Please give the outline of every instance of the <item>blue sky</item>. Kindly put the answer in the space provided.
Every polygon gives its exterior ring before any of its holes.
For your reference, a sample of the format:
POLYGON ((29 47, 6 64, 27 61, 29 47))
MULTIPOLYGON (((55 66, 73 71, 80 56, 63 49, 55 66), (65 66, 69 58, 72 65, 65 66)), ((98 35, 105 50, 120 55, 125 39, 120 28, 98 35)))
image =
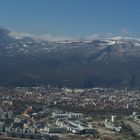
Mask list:
POLYGON ((91 36, 95 37, 99 35, 106 36, 119 36, 117 35, 140 37, 140 0, 0 0, 0 26, 5 27, 17 32, 28 32, 32 34, 47 34, 65 36, 81 36, 79 37, 91 36))

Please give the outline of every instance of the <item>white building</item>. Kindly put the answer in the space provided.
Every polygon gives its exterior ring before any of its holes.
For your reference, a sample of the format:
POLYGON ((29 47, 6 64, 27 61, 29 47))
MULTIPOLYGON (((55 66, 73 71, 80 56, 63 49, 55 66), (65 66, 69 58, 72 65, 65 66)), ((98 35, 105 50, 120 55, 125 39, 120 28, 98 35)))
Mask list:
POLYGON ((52 117, 55 118, 65 118, 65 117, 69 118, 73 118, 78 119, 83 117, 83 114, 81 113, 63 113, 65 114, 59 113, 61 114, 57 113, 52 113, 52 117))

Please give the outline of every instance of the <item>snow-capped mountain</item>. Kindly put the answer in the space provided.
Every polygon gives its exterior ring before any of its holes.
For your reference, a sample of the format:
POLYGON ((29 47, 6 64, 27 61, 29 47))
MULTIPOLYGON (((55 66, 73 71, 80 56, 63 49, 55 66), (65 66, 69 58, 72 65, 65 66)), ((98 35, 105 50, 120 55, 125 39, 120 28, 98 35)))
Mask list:
POLYGON ((61 41, 48 41, 36 40, 30 37, 25 37, 21 39, 15 39, 9 35, 9 31, 4 29, 0 29, 0 79, 0 85, 15 86, 26 86, 42 84, 50 84, 58 86, 84 87, 101 86, 106 86, 111 87, 116 86, 121 87, 119 86, 140 87, 140 74, 139 70, 140 66, 140 42, 138 39, 126 38, 113 38, 93 40, 61 41))

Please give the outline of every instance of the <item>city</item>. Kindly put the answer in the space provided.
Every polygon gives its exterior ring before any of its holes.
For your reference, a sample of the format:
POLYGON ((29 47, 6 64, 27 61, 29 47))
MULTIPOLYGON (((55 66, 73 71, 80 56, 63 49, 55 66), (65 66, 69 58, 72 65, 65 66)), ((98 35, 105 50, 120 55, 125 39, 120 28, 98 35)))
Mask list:
POLYGON ((0 109, 0 134, 3 139, 8 137, 15 138, 38 139, 47 140, 52 139, 87 139, 100 140, 104 139, 121 140, 125 139, 136 140, 140 139, 140 91, 135 89, 136 90, 124 89, 102 88, 80 89, 61 88, 48 86, 46 87, 24 87, 8 88, 0 87, 0 100, 1 104, 0 109))

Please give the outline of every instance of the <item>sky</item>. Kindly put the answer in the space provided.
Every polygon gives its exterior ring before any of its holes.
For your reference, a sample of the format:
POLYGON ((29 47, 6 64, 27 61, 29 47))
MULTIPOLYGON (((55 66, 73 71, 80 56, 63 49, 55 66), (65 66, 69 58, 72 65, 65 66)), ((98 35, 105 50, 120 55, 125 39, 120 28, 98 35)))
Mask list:
POLYGON ((102 36, 108 36, 106 37, 115 36, 125 36, 140 37, 140 0, 0 0, 0 27, 4 27, 10 29, 14 35, 20 35, 18 36, 27 35, 31 35, 35 34, 37 36, 49 38, 60 38, 58 39, 67 38, 94 38, 102 36))

